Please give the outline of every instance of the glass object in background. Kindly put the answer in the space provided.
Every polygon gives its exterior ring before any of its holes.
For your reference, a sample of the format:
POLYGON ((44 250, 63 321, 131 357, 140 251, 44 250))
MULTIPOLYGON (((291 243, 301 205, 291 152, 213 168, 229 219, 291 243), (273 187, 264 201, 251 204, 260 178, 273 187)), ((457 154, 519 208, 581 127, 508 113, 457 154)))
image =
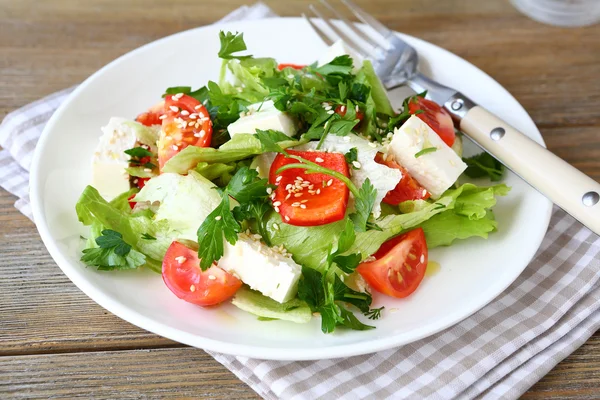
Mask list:
POLYGON ((511 0, 512 4, 520 11, 531 18, 540 22, 554 25, 572 27, 589 25, 600 22, 600 0, 511 0))

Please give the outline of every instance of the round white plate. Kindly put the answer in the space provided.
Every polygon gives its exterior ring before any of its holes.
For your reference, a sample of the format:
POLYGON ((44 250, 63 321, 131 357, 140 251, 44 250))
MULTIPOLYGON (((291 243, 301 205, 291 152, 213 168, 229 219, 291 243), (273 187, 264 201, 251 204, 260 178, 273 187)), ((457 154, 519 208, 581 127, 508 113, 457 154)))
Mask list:
MULTIPOLYGON (((85 293, 103 307, 122 318, 144 329, 185 344, 224 353, 264 359, 301 360, 341 357, 369 353, 405 344, 433 334, 458 322, 483 307, 512 283, 531 260, 545 233, 551 212, 551 203, 510 172, 504 181, 513 188, 510 195, 500 200, 494 210, 500 228, 486 240, 476 238, 460 242, 448 248, 433 249, 429 258, 440 263, 441 269, 437 274, 425 278, 419 289, 407 299, 399 300, 375 296, 374 306, 386 305, 382 319, 370 322, 378 328, 368 331, 345 331, 341 329, 330 335, 321 334, 319 318, 303 325, 279 321, 262 322, 229 304, 211 308, 202 308, 183 302, 170 293, 159 275, 146 271, 118 272, 99 272, 80 263, 81 235, 87 235, 86 229, 78 222, 74 208, 78 197, 90 180, 90 161, 103 125, 113 116, 132 118, 158 100, 166 87, 179 85, 202 86, 209 80, 217 80, 220 64, 217 54, 219 47, 218 33, 220 29, 242 32, 252 55, 275 57, 278 61, 305 64, 314 62, 327 48, 304 21, 298 18, 277 18, 204 27, 180 33, 149 44, 127 54, 103 68, 81 84, 53 116, 40 139, 31 170, 31 198, 35 220, 41 236, 51 255, 67 276, 85 293)), ((528 114, 510 94, 489 76, 461 58, 424 41, 402 35, 419 52, 422 68, 432 78, 461 91, 542 144, 541 136, 528 114)))

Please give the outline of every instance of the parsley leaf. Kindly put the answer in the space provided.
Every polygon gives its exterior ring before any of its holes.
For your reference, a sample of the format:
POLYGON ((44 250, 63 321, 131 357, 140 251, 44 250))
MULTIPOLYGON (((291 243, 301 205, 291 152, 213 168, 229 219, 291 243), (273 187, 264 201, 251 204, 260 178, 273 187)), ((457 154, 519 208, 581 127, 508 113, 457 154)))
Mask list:
POLYGON ((426 154, 428 154, 437 151, 437 148, 435 147, 426 147, 428 148, 424 148, 418 152, 413 156, 416 158, 418 158, 426 154))
POLYGON ((247 50, 247 48, 243 38, 243 33, 238 33, 226 32, 220 31, 219 36, 220 44, 221 46, 218 55, 221 59, 239 59, 250 58, 250 55, 242 56, 235 56, 232 54, 242 51, 247 50))
POLYGON ((229 195, 225 191, 221 202, 207 217, 200 226, 197 232, 199 248, 198 253, 200 260, 200 266, 203 271, 207 270, 211 266, 214 261, 218 261, 223 256, 224 246, 223 236, 232 245, 236 243, 237 239, 237 235, 241 230, 239 223, 234 217, 230 210, 230 206, 229 195))
POLYGON ((313 69, 314 72, 319 74, 323 76, 327 76, 332 74, 343 75, 347 75, 351 73, 352 69, 352 59, 347 55, 343 55, 335 58, 330 62, 326 64, 319 67, 313 69))
POLYGON ((198 255, 201 260, 200 266, 202 270, 206 270, 214 261, 218 261, 223 256, 224 246, 223 235, 230 244, 235 244, 242 229, 240 223, 246 220, 255 220, 258 224, 258 230, 265 241, 269 244, 265 225, 267 220, 264 215, 271 209, 268 200, 268 194, 267 189, 272 186, 268 185, 267 179, 259 179, 257 170, 243 166, 237 171, 221 194, 223 200, 207 217, 200 226, 197 232, 199 247, 198 255), (232 211, 230 207, 230 196, 240 203, 232 211))
POLYGON ((149 151, 149 150, 142 147, 136 147, 129 149, 123 152, 130 156, 135 158, 152 157, 153 153, 149 151))
POLYGON ((338 240, 337 249, 328 256, 328 264, 335 263, 344 273, 352 273, 361 261, 362 257, 358 254, 340 255, 349 250, 354 242, 356 237, 353 224, 350 219, 346 219, 346 223, 344 229, 341 233, 338 240))
POLYGON ((355 204, 356 212, 350 215, 351 220, 353 221, 355 230, 359 232, 365 232, 367 229, 367 223, 375 202, 377 191, 371 183, 368 177, 363 183, 359 191, 359 195, 355 197, 355 204))
POLYGON ((352 168, 356 169, 356 167, 352 164, 353 162, 358 160, 358 151, 356 147, 352 147, 345 155, 345 158, 347 163, 352 166, 352 168))
POLYGON ((500 181, 503 177, 505 168, 503 164, 501 163, 488 153, 485 152, 468 158, 463 158, 463 160, 468 166, 465 172, 466 175, 472 178, 488 177, 493 181, 500 181))
POLYGON ((335 275, 333 284, 331 286, 331 290, 333 294, 333 298, 337 301, 342 301, 353 305, 363 312, 368 311, 372 300, 372 296, 368 293, 359 292, 354 290, 350 288, 336 275, 335 275))
POLYGON ((146 258, 143 254, 135 250, 123 240, 122 235, 114 230, 107 229, 102 231, 100 236, 95 239, 96 244, 100 247, 94 248, 88 248, 83 250, 83 255, 80 260, 87 265, 96 266, 100 270, 134 269, 145 264, 146 258))
POLYGON ((351 312, 340 306, 339 305, 340 315, 340 324, 353 330, 358 330, 360 331, 374 329, 376 328, 373 326, 367 325, 358 320, 355 315, 351 312))
POLYGON ((278 143, 280 141, 291 140, 288 136, 281 132, 273 130, 261 130, 257 129, 255 135, 260 141, 263 152, 269 152, 286 153, 278 143))

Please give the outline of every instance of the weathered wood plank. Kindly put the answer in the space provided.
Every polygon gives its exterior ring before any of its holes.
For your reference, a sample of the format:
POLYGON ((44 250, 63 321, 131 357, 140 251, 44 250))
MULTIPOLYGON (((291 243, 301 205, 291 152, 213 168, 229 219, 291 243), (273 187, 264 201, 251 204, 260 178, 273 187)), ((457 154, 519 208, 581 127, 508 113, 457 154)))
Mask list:
POLYGON ((230 372, 202 350, 187 348, 124 351, 98 352, 79 354, 66 354, 0 357, 0 398, 83 398, 106 399, 139 398, 167 398, 260 399, 253 390, 240 381, 230 372))

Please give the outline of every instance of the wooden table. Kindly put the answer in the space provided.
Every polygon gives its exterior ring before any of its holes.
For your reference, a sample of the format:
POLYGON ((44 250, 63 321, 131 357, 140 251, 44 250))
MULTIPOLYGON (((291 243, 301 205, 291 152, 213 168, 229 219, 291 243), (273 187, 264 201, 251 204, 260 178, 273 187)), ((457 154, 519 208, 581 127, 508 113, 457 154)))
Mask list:
MULTIPOLYGON (((176 396, 227 398, 257 398, 253 391, 203 351, 186 347, 137 328, 105 311, 88 298, 65 277, 46 251, 33 224, 13 208, 15 198, 0 189, 0 399, 10 394, 19 397, 157 397, 176 396)), ((551 150, 600 181, 600 26, 574 29, 563 29, 543 25, 521 16, 504 0, 420 0, 367 0, 358 2, 390 27, 422 38, 450 50, 486 71, 511 92, 529 112, 542 132, 551 150)), ((0 116, 52 92, 77 84, 109 61, 138 46, 176 32, 211 23, 243 4, 243 0, 198 1, 48 0, 0 0, 0 116)), ((526 394, 525 398, 598 398, 600 394, 600 337, 598 333, 575 353, 562 362, 526 394)), ((299 15, 308 3, 304 1, 273 1, 266 1, 280 15, 299 15)))

